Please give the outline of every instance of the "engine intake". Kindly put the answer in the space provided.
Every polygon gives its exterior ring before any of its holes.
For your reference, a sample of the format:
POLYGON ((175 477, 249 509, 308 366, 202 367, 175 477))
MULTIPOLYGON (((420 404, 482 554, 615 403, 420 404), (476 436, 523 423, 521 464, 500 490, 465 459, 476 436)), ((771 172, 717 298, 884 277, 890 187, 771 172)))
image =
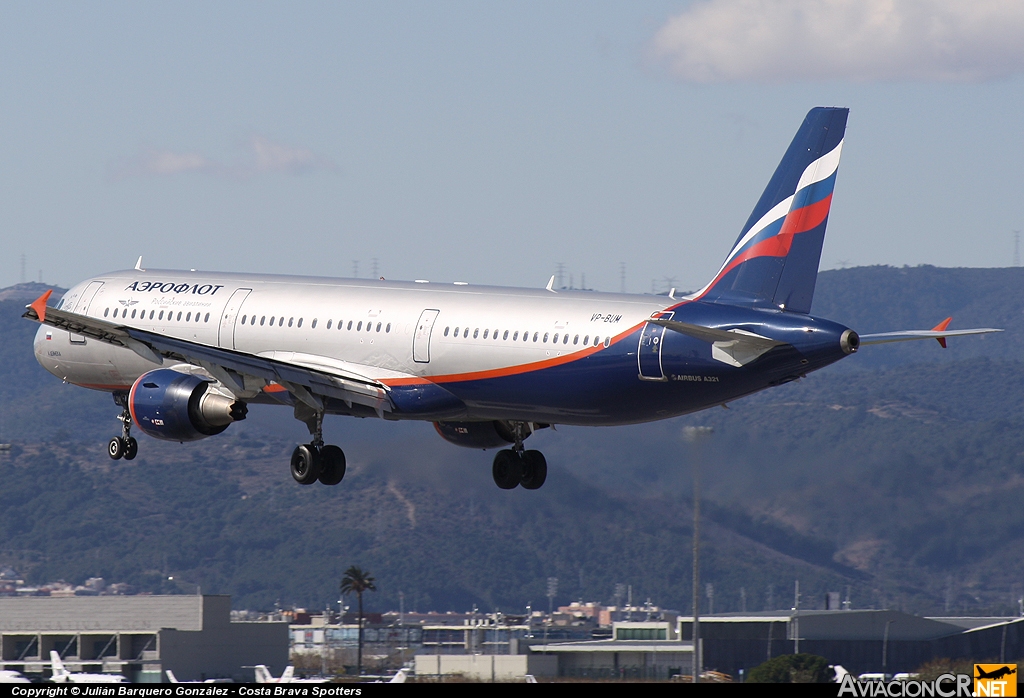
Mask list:
POLYGON ((169 369, 158 369, 142 375, 134 383, 129 394, 128 403, 133 423, 146 434, 155 438, 180 442, 197 440, 221 433, 233 422, 245 419, 247 412, 246 403, 211 391, 212 382, 197 376, 182 373, 169 369))

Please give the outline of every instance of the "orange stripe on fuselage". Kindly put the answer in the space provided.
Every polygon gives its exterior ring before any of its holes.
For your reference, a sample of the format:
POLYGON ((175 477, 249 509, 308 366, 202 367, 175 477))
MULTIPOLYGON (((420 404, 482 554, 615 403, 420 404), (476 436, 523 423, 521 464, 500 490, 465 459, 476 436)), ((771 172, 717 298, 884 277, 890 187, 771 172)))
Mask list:
MULTIPOLYGON (((460 382, 497 378, 528 373, 566 364, 592 355, 605 348, 599 345, 564 356, 555 357, 537 362, 495 369, 455 374, 448 374, 425 377, 416 377, 392 379, 382 379, 380 382, 391 387, 460 382)), ((640 323, 613 337, 609 345, 615 344, 639 329, 645 323, 640 323)))

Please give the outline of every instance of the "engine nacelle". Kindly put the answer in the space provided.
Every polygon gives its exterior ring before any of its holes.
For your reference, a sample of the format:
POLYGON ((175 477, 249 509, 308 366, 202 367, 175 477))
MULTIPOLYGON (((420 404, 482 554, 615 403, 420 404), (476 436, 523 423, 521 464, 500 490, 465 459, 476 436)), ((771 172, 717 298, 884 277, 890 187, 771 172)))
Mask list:
POLYGON ((221 433, 233 422, 245 419, 248 409, 245 403, 210 390, 214 383, 198 376, 182 373, 169 369, 156 369, 140 376, 132 386, 128 399, 128 404, 133 423, 146 434, 155 438, 180 442, 197 440, 221 433))
MULTIPOLYGON (((505 421, 488 421, 486 422, 435 422, 435 427, 442 438, 451 443, 460 446, 477 449, 483 449, 505 447, 515 442, 515 437, 511 428, 505 421)), ((524 439, 530 434, 527 430, 524 434, 524 439)))

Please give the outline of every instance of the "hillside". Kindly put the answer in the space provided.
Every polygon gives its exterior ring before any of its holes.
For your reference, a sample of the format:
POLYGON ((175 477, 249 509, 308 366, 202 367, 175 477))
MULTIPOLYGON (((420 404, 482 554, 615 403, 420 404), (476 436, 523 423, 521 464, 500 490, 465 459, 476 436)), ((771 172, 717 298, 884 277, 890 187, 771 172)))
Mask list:
POLYGON ((328 439, 345 446, 352 470, 339 488, 296 487, 286 472, 287 455, 306 430, 284 410, 261 408, 223 435, 194 444, 165 444, 144 438, 138 461, 111 463, 103 447, 117 427, 110 397, 64 385, 38 367, 31 355, 32 324, 18 318, 25 300, 0 300, 0 437, 16 442, 13 452, 0 460, 0 563, 13 564, 35 581, 61 577, 77 583, 94 574, 154 591, 168 590, 165 573, 234 598, 237 606, 268 606, 277 601, 315 606, 335 601, 340 571, 355 563, 373 571, 382 589, 368 601, 378 608, 396 605, 399 590, 419 609, 514 608, 543 601, 545 577, 560 577, 560 599, 610 599, 615 583, 633 584, 635 595, 678 608, 689 607, 690 465, 695 457, 705 462, 708 519, 703 576, 716 587, 715 610, 738 610, 741 586, 753 611, 765 607, 770 586, 777 607, 789 607, 793 580, 799 577, 807 606, 818 605, 825 591, 850 589, 855 606, 897 606, 919 612, 1008 612, 1024 588, 1024 476, 1024 301, 1019 295, 1024 269, 870 268, 821 273, 813 312, 850 324, 861 333, 927 327, 952 314, 955 327, 987 325, 1007 328, 1001 335, 952 341, 945 352, 932 342, 870 347, 827 370, 729 406, 668 422, 609 429, 562 428, 533 437, 552 465, 548 483, 540 492, 498 491, 489 480, 489 454, 455 448, 439 440, 430 426, 335 418, 327 422, 328 439), (716 434, 699 454, 679 438, 684 424, 711 424, 716 434))

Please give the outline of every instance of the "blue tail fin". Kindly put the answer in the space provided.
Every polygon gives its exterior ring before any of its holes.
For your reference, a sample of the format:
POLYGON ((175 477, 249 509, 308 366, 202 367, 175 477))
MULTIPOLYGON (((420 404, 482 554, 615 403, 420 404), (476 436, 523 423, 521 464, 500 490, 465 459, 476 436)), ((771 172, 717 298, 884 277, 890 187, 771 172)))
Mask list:
POLYGON ((769 304, 794 312, 808 313, 810 309, 849 109, 818 107, 809 112, 717 275, 696 297, 711 301, 760 305, 769 304))

